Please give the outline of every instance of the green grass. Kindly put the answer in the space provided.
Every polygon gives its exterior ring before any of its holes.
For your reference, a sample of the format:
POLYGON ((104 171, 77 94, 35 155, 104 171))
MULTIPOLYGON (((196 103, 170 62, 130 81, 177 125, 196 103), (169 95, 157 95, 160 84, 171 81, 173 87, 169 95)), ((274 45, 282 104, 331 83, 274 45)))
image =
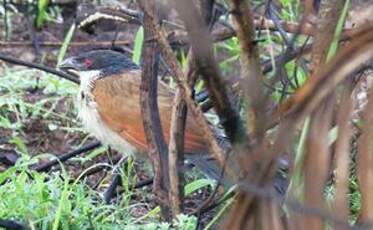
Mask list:
POLYGON ((142 49, 144 37, 144 30, 142 26, 141 26, 136 33, 135 39, 134 41, 134 45, 133 52, 132 61, 137 64, 140 65, 142 49))
MULTIPOLYGON (((168 229, 195 229, 198 220, 194 216, 180 215, 171 223, 163 223, 160 218, 160 209, 144 202, 149 192, 145 190, 135 190, 131 187, 136 181, 136 174, 131 162, 125 167, 120 169, 124 185, 124 191, 111 206, 104 203, 101 194, 110 182, 110 178, 106 178, 94 189, 88 185, 90 181, 72 176, 68 169, 50 173, 38 173, 28 169, 28 165, 37 162, 42 158, 53 159, 47 152, 32 152, 28 137, 30 133, 29 126, 34 122, 41 122, 51 134, 62 131, 65 135, 78 135, 77 141, 73 142, 72 147, 76 148, 82 145, 90 138, 80 126, 80 122, 76 118, 76 111, 72 101, 78 89, 77 85, 53 76, 36 71, 22 68, 9 68, 3 65, 3 72, 0 66, 0 129, 9 132, 8 143, 22 156, 17 165, 0 173, 0 218, 16 220, 29 226, 34 229, 168 229), (144 199, 133 200, 133 195, 144 197, 144 199), (36 94, 37 100, 31 100, 36 94)), ((240 48, 236 37, 214 45, 223 76, 238 76, 240 48)), ((284 51, 283 39, 277 32, 263 31, 257 38, 262 60, 270 60, 274 61, 274 57, 284 51)), ((308 128, 307 122, 303 128, 297 144, 292 147, 296 150, 295 170, 289 190, 297 198, 302 199, 303 179, 301 170, 305 139, 308 128)), ((97 158, 106 154, 106 147, 102 147, 69 161, 75 165, 82 165, 81 172, 105 163, 97 163, 97 158)), ((285 64, 284 70, 292 84, 299 88, 307 79, 307 73, 295 60, 285 64)), ((281 7, 280 16, 282 20, 297 21, 301 15, 300 0, 280 0, 281 7)), ((213 190, 214 182, 208 179, 200 179, 200 176, 188 174, 184 191, 187 196, 204 189, 213 190)), ((351 176, 349 197, 351 213, 350 222, 355 222, 360 208, 360 193, 355 176, 351 176)), ((53 13, 52 7, 47 7, 47 0, 37 0, 38 14, 36 18, 37 27, 41 28, 48 22, 59 16, 60 12, 53 13)), ((132 60, 140 64, 144 32, 141 26, 135 36, 132 60)), ((342 16, 335 32, 335 37, 328 53, 328 60, 335 55, 345 15, 342 16)), ((64 42, 58 53, 58 63, 64 58, 75 27, 71 26, 70 30, 66 33, 64 42)), ((221 205, 205 228, 213 226, 222 216, 231 203, 232 198, 221 205)), ((277 89, 272 94, 273 102, 279 102, 282 98, 279 92, 283 90, 283 84, 277 83, 272 86, 277 89)), ((328 186, 325 191, 325 196, 332 200, 334 195, 333 186, 328 186)), ((181 65, 185 69, 187 61, 185 52, 179 55, 181 65)), ((270 83, 274 76, 275 70, 266 76, 265 81, 270 83)), ((300 36, 295 46, 301 46, 306 37, 300 36)), ((197 92, 203 87, 203 81, 197 81, 197 92)), ((286 92, 295 93, 295 88, 287 87, 286 92)), ((170 86, 176 87, 171 79, 170 86)), ((347 4, 343 12, 346 15, 347 4)))
MULTIPOLYGON (((171 223, 162 223, 160 216, 160 208, 145 202, 145 197, 149 195, 148 191, 140 189, 134 190, 132 186, 136 183, 137 179, 132 161, 128 163, 126 167, 119 168, 124 185, 124 192, 119 195, 113 204, 108 205, 103 202, 101 195, 110 182, 110 177, 106 178, 94 189, 88 185, 90 181, 79 176, 72 177, 72 172, 61 163, 62 170, 51 173, 40 173, 30 170, 29 166, 44 160, 50 160, 56 158, 47 152, 31 152, 32 145, 28 139, 30 132, 40 132, 27 127, 34 122, 44 124, 49 139, 54 132, 60 132, 81 137, 72 149, 81 146, 89 137, 80 126, 80 122, 76 118, 76 110, 73 104, 73 100, 78 89, 77 85, 50 75, 37 71, 21 68, 10 68, 4 65, 0 70, 0 131, 9 133, 7 146, 10 146, 18 152, 20 156, 15 166, 8 168, 0 173, 0 219, 12 219, 28 226, 33 229, 124 229, 180 229, 195 229, 198 220, 194 216, 180 215, 171 223), (133 199, 134 194, 142 199, 133 199), (31 102, 33 97, 37 97, 35 101, 31 102)), ((107 154, 106 147, 101 147, 82 156, 71 159, 70 164, 85 166, 88 162, 91 166, 81 167, 81 175, 90 168, 96 167, 104 163, 96 163, 98 157, 107 154)), ((185 196, 196 194, 203 189, 212 190, 215 182, 209 179, 201 179, 197 173, 192 173, 187 176, 188 183, 185 187, 185 196)), ((213 220, 210 225, 214 224, 217 220, 213 220)))
MULTIPOLYGON (((2 198, 0 201, 0 218, 7 218, 16 220, 24 223, 37 229, 121 229, 125 226, 136 225, 137 218, 132 217, 131 212, 140 206, 147 206, 143 203, 131 204, 130 200, 131 194, 131 189, 126 190, 125 195, 121 197, 121 200, 118 205, 106 205, 102 200, 100 194, 96 191, 85 185, 84 181, 75 183, 67 183, 71 178, 65 173, 57 173, 53 175, 28 171, 24 164, 15 166, 0 174, 1 181, 8 181, 0 187, 0 194, 2 198), (32 179, 27 175, 31 175, 32 179)), ((128 178, 128 175, 123 177, 128 178)))
MULTIPOLYGON (((31 227, 35 229, 124 229, 122 228, 131 229, 170 229, 171 225, 167 223, 162 223, 159 218, 160 212, 159 207, 149 210, 149 212, 139 217, 134 217, 133 212, 141 208, 148 208, 146 203, 136 202, 131 201, 131 197, 134 192, 131 187, 135 178, 133 174, 133 170, 129 166, 121 172, 125 191, 120 197, 118 202, 112 205, 107 205, 103 201, 100 193, 86 185, 85 181, 76 181, 72 183, 68 183, 72 178, 64 171, 51 174, 39 173, 28 170, 27 166, 31 160, 27 159, 24 161, 19 161, 16 166, 10 168, 0 174, 0 183, 6 182, 0 188, 0 218, 5 219, 12 219, 31 227)), ((195 229, 197 222, 196 216, 179 215, 173 222, 174 229, 195 229)), ((187 193, 189 194, 204 186, 206 181, 196 181, 192 184, 187 186, 187 193)))

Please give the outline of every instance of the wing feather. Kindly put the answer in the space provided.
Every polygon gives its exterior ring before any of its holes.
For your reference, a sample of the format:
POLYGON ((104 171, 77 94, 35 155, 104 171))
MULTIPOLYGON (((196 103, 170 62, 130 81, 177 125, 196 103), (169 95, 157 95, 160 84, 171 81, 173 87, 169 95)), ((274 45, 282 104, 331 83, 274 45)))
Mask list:
MULTIPOLYGON (((125 140, 139 149, 145 151, 147 147, 141 115, 140 102, 139 96, 140 92, 139 86, 141 72, 137 70, 123 73, 118 76, 111 76, 100 79, 96 81, 93 93, 96 102, 98 106, 98 112, 108 127, 120 134, 125 140)), ((160 116, 163 130, 166 141, 169 142, 170 122, 173 98, 174 95, 171 89, 164 84, 159 84, 158 95, 158 104, 160 111, 160 116)), ((189 153, 201 153, 207 151, 207 147, 201 131, 196 124, 192 116, 188 114, 185 138, 185 151, 189 153)))

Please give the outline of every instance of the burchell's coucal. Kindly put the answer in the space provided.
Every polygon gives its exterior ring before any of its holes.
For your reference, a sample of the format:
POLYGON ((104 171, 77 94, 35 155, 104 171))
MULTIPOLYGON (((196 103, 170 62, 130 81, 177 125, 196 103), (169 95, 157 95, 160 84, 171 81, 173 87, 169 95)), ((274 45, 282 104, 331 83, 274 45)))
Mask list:
MULTIPOLYGON (((118 150, 134 152, 135 150, 146 151, 147 145, 141 115, 140 100, 139 98, 140 92, 141 70, 138 65, 134 64, 130 58, 123 54, 115 51, 107 50, 97 50, 84 53, 80 55, 68 58, 60 64, 59 68, 67 72, 73 73, 79 76, 80 80, 80 91, 77 98, 79 110, 79 116, 83 123, 86 130, 92 133, 102 142, 109 145, 118 150)), ((206 142, 203 133, 194 120, 193 116, 188 115, 186 124, 185 137, 185 153, 190 155, 207 153, 208 151, 206 142)), ((171 115, 174 93, 165 83, 159 82, 158 89, 158 104, 161 124, 167 144, 169 139, 171 115)))
MULTIPOLYGON (((102 142, 109 145, 122 152, 124 151, 135 153, 136 149, 146 153, 147 145, 141 116, 140 97, 141 70, 138 65, 134 64, 129 57, 121 53, 108 50, 97 50, 84 53, 80 55, 68 58, 59 67, 59 68, 79 76, 80 80, 80 91, 77 98, 79 110, 79 116, 83 123, 86 130, 92 133, 102 142)), ((186 125, 184 151, 189 159, 204 172, 215 179, 223 179, 223 183, 227 185, 232 185, 232 181, 221 178, 221 168, 207 155, 208 151, 207 144, 202 131, 196 123, 193 116, 188 115, 186 125)), ((169 139, 172 105, 173 103, 174 91, 165 84, 159 81, 158 90, 158 104, 161 123, 167 144, 169 139)), ((275 187, 285 190, 287 184, 277 180, 275 187)), ((222 147, 230 147, 226 142, 222 147)))

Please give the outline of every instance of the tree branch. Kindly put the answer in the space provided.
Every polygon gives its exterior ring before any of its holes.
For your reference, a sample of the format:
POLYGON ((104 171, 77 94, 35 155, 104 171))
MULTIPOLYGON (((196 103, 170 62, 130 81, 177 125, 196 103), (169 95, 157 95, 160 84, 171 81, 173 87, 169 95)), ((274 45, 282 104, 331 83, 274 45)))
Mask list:
POLYGON ((169 203, 167 197, 167 193, 169 189, 168 166, 168 159, 167 146, 164 139, 159 113, 157 100, 158 68, 158 57, 157 53, 158 47, 156 42, 152 39, 155 35, 153 28, 153 23, 157 24, 155 17, 155 5, 153 1, 142 0, 138 2, 140 6, 149 10, 149 14, 144 14, 144 40, 142 58, 143 56, 141 82, 140 89, 140 93, 141 113, 142 111, 144 129, 149 149, 149 156, 152 161, 154 172, 154 180, 153 187, 154 191, 158 196, 162 209, 162 213, 165 219, 170 219, 169 212, 169 203))
MULTIPOLYGON (((193 93, 188 84, 173 52, 168 42, 156 21, 153 15, 147 6, 142 6, 142 9, 147 16, 147 17, 151 18, 151 28, 155 35, 154 39, 156 39, 163 57, 170 68, 173 78, 180 88, 184 91, 185 95, 185 100, 190 110, 195 118, 197 123, 201 128, 204 131, 208 146, 211 152, 221 165, 224 165, 225 157, 224 158, 225 153, 220 146, 215 137, 215 134, 212 129, 198 105, 193 99, 193 93)), ((227 173, 231 176, 235 175, 228 169, 227 168, 227 173)))

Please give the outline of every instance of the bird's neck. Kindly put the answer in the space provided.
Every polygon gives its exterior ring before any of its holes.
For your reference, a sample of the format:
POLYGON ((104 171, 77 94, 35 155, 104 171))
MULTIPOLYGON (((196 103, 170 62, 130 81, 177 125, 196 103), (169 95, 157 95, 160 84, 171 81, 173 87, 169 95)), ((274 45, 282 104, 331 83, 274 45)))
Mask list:
POLYGON ((101 71, 97 70, 91 70, 89 71, 84 71, 80 72, 80 87, 81 91, 86 92, 91 92, 91 91, 94 87, 96 80, 97 80, 101 77, 102 77, 101 71))

